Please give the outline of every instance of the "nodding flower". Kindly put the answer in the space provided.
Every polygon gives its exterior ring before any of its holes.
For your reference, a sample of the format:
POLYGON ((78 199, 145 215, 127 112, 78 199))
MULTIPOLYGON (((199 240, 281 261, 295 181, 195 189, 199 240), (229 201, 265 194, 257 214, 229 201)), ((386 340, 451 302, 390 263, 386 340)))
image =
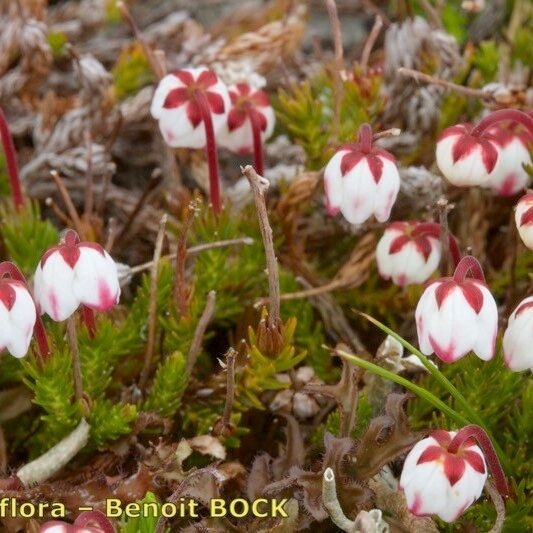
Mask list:
MULTIPOLYGON (((442 253, 440 237, 441 229, 440 224, 412 221, 403 221, 392 223, 387 227, 376 248, 376 259, 380 275, 386 279, 391 279, 396 285, 405 286, 412 284, 420 284, 426 282, 439 265, 442 253)), ((449 246, 456 265, 460 259, 460 253, 455 238, 449 235, 449 246)))
MULTIPOLYGON (((527 114, 514 109, 505 109, 494 112, 482 119, 477 125, 461 124, 450 127, 444 130, 438 138, 436 148, 436 162, 444 177, 452 184, 460 187, 475 186, 504 186, 502 180, 508 179, 511 171, 520 176, 522 159, 515 157, 522 152, 515 144, 505 147, 500 134, 494 134, 496 125, 501 122, 514 122, 522 124, 530 135, 533 135, 533 119, 527 114)), ((507 188, 512 189, 517 185, 509 184, 507 188)))
POLYGON ((510 370, 517 372, 528 370, 533 370, 533 296, 529 296, 520 303, 509 317, 508 324, 503 337, 503 345, 504 359, 505 363, 510 370))
POLYGON ((437 430, 431 432, 430 436, 418 442, 406 457, 400 479, 399 488, 404 492, 409 510, 417 516, 436 515, 446 522, 453 522, 480 497, 488 475, 488 466, 494 479, 497 490, 505 497, 509 495, 507 481, 491 442, 483 429, 475 425, 469 425, 457 432, 453 431, 437 430))
POLYGON ((351 224, 361 224, 373 215, 380 222, 385 222, 389 217, 400 187, 400 179, 394 156, 388 152, 373 145, 373 137, 370 125, 364 124, 360 126, 358 142, 341 146, 327 164, 324 171, 324 181, 327 205, 327 210, 331 215, 335 215, 340 211, 351 224))
POLYGON ((485 282, 484 274, 478 261, 471 256, 466 256, 459 262, 452 277, 441 278, 433 282, 426 288, 419 301, 415 313, 420 350, 426 355, 435 353, 443 362, 456 362, 472 350, 481 360, 490 360, 494 357, 498 318, 497 305, 485 282), (465 278, 469 271, 473 272, 474 278, 465 278))
POLYGON ((72 230, 68 230, 59 244, 49 249, 42 257, 35 272, 34 285, 35 298, 41 313, 47 313, 54 321, 63 321, 70 317, 80 305, 99 311, 106 311, 119 302, 120 290, 117 267, 113 259, 99 244, 92 242, 81 242, 77 233, 72 230))
POLYGON ((36 307, 32 297, 25 283, 19 280, 2 276, 0 280, 0 350, 7 349, 10 354, 18 358, 22 358, 27 354, 34 330, 37 317, 36 307))
POLYGON ((529 193, 525 195, 518 201, 515 212, 515 222, 519 234, 526 247, 533 251, 533 193, 529 193))
POLYGON ((157 120, 164 139, 169 146, 187 148, 206 148, 210 175, 210 194, 214 210, 218 213, 221 207, 219 187, 218 162, 216 147, 216 137, 225 125, 230 107, 230 99, 227 88, 214 72, 205 68, 189 68, 176 71, 162 78, 157 87, 151 105, 151 114, 157 120))
POLYGON ((240 154, 254 153, 254 167, 258 174, 263 175, 264 170, 263 145, 264 141, 272 135, 275 124, 275 115, 268 96, 264 91, 254 89, 249 83, 238 83, 228 88, 231 104, 225 126, 220 136, 220 144, 234 152, 240 154))
POLYGON ((94 510, 81 513, 72 524, 63 521, 55 520, 48 521, 41 525, 38 533, 115 533, 115 529, 112 523, 104 514, 99 511, 94 510))
POLYGON ((489 133, 493 136, 498 147, 499 152, 498 159, 494 168, 490 174, 489 179, 484 186, 489 188, 500 196, 506 197, 515 195, 526 188, 529 181, 529 176, 524 167, 526 165, 531 165, 531 159, 529 149, 533 140, 533 135, 523 131, 518 131, 509 125, 502 125, 498 124, 489 129, 489 133))

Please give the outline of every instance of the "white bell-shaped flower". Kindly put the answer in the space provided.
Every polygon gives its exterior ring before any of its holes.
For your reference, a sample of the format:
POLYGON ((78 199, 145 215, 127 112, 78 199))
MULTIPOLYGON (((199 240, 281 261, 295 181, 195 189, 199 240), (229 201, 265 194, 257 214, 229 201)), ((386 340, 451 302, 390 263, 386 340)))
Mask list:
POLYGON ((528 370, 533 370, 533 295, 524 299, 517 307, 509 317, 508 324, 503 337, 503 345, 504 359, 505 363, 510 370, 517 372, 528 370))
POLYGON ((34 285, 34 290, 36 301, 41 313, 47 313, 53 320, 62 321, 70 317, 80 305, 84 305, 94 310, 101 311, 107 310, 118 302, 120 294, 120 290, 117 267, 113 259, 99 244, 92 242, 80 242, 76 232, 68 230, 60 244, 49 249, 42 258, 35 272, 34 285))

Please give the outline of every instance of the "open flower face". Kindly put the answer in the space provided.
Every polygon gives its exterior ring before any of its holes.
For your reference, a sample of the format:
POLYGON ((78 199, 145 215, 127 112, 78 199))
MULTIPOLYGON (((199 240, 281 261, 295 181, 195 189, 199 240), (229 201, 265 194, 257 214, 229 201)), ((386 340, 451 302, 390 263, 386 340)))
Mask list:
POLYGON ((324 181, 328 212, 332 215, 336 215, 340 211, 351 224, 361 224, 373 215, 380 222, 385 222, 389 217, 400 187, 400 179, 394 156, 385 150, 373 147, 367 151, 362 149, 359 144, 343 145, 331 159, 326 166, 324 173, 324 181))
POLYGON ((498 159, 500 148, 493 135, 485 132, 480 134, 472 135, 472 125, 462 124, 446 128, 438 138, 436 150, 436 161, 439 168, 446 179, 455 186, 461 187, 474 186, 488 184, 490 174, 495 168, 498 159))
POLYGON ((166 76, 160 81, 153 98, 151 106, 151 114, 158 121, 161 132, 167 144, 172 147, 195 148, 203 148, 206 144, 206 134, 203 122, 202 108, 199 99, 204 103, 211 115, 215 134, 224 127, 230 105, 230 98, 226 87, 215 73, 205 68, 192 68, 177 71, 166 76))
POLYGON ((0 280, 0 349, 7 349, 12 356, 19 358, 24 357, 27 353, 31 340, 37 316, 34 302, 29 292, 24 283, 12 279, 4 278, 0 280))
POLYGON ((507 328, 504 334, 503 341, 504 361, 508 368, 513 371, 518 372, 526 370, 533 370, 533 296, 530 296, 521 302, 509 317, 507 328))
POLYGON ((477 279, 466 279, 458 281, 452 278, 442 278, 430 284, 423 293, 418 303, 415 314, 420 349, 426 356, 434 353, 444 362, 455 362, 471 351, 483 360, 490 360, 494 357, 498 315, 496 303, 486 284, 477 279))
POLYGON ((531 250, 533 250, 533 193, 528 193, 521 198, 516 206, 515 215, 515 221, 520 236, 525 245, 531 250))
POLYGON ((42 313, 47 313, 53 320, 62 321, 71 316, 81 304, 98 311, 106 311, 118 302, 120 294, 117 266, 111 257, 99 244, 92 242, 80 242, 75 231, 69 230, 60 244, 48 250, 40 261, 35 274, 34 287, 36 301, 42 313))
POLYGON ((220 136, 220 144, 236 153, 243 154, 254 152, 253 140, 252 121, 257 125, 262 143, 271 136, 275 125, 275 116, 267 94, 261 90, 254 90, 248 83, 239 83, 228 88, 231 104, 225 125, 220 136))
POLYGON ((389 225, 378 243, 376 250, 376 259, 380 275, 386 279, 391 279, 396 285, 403 286, 424 283, 438 267, 441 257, 441 246, 439 238, 423 230, 425 225, 412 221, 407 222, 395 222, 389 225))
POLYGON ((512 129, 503 127, 497 125, 489 130, 499 147, 499 154, 497 162, 494 168, 490 174, 489 179, 485 186, 489 187, 501 196, 512 196, 525 189, 529 181, 529 177, 523 165, 531 165, 531 159, 529 153, 528 146, 531 142, 530 136, 525 133, 518 133, 512 129))
POLYGON ((439 430, 432 432, 431 436, 422 440, 416 444, 406 457, 400 480, 400 490, 404 491, 409 510, 417 516, 436 515, 446 522, 453 522, 478 499, 482 492, 487 476, 487 468, 483 453, 473 440, 465 441, 455 453, 448 452, 448 447, 456 433, 439 430))

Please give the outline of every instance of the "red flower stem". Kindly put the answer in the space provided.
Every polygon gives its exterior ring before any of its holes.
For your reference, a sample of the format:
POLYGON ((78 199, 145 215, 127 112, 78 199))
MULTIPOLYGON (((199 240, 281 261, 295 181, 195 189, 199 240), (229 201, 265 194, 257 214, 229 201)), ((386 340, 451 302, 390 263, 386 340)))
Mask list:
POLYGON ((471 135, 478 136, 495 124, 504 121, 511 121, 522 124, 529 132, 531 134, 533 134, 533 118, 526 113, 523 112, 516 109, 502 109, 492 113, 478 122, 478 124, 471 130, 471 135))
MULTIPOLYGON (((441 233, 442 228, 440 224, 428 222, 429 223, 421 223, 417 226, 413 232, 414 235, 422 235, 424 234, 439 238, 441 233)), ((453 235, 450 232, 448 235, 448 247, 454 263, 454 268, 456 268, 461 260, 461 253, 457 241, 453 235)))
POLYGON ((359 128, 358 135, 358 139, 360 150, 364 153, 369 153, 372 147, 373 135, 371 126, 367 123, 363 123, 359 128))
MULTIPOLYGON (((50 351, 45 329, 39 312, 37 311, 36 321, 33 332, 37 341, 42 361, 46 360, 50 353, 50 351)), ((13 279, 22 282, 30 294, 31 296, 31 292, 28 287, 25 277, 15 264, 11 262, 7 261, 0 263, 0 278, 8 274, 13 279)))
POLYGON ((469 439, 474 438, 477 442, 483 451, 498 490, 503 497, 507 497, 510 495, 504 471, 503 471, 492 443, 485 431, 479 426, 473 424, 464 427, 454 437, 448 447, 447 453, 456 454, 461 446, 469 439))
POLYGON ((0 107, 0 135, 6 159, 6 163, 9 177, 12 197, 14 205, 17 210, 20 210, 24 202, 24 196, 23 196, 15 149, 12 137, 9 128, 6 117, 2 109, 0 107))
POLYGON ((115 530, 111 522, 104 514, 96 510, 91 511, 87 511, 80 514, 74 522, 74 526, 81 529, 91 525, 96 525, 105 533, 114 533, 115 530))
POLYGON ((217 151, 212 118, 209 104, 205 95, 202 91, 196 90, 194 93, 195 100, 199 107, 204 125, 206 137, 206 153, 208 161, 210 190, 210 197, 215 215, 219 214, 221 210, 220 186, 217 151))
POLYGON ((474 278, 479 280, 485 283, 485 277, 481 266, 478 260, 472 256, 466 256, 461 259, 456 267, 453 278, 458 284, 464 281, 469 271, 471 272, 474 278))
POLYGON ((90 339, 94 339, 97 330, 94 311, 89 307, 85 305, 82 305, 82 318, 84 323, 88 330, 90 339))
POLYGON ((259 175, 263 176, 264 170, 264 163, 263 146, 261 136, 261 124, 256 112, 250 109, 248 113, 252 129, 253 140, 254 154, 254 166, 256 171, 259 175))

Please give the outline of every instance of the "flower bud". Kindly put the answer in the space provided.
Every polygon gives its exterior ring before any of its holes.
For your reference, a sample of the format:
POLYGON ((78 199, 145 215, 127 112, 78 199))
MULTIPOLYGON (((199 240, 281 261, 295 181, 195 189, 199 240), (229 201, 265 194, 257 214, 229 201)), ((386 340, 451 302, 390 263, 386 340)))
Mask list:
POLYGON ((76 310, 82 304, 94 310, 101 311, 107 310, 118 302, 120 294, 117 266, 111 257, 99 244, 92 242, 80 242, 77 233, 69 229, 60 244, 49 249, 42 258, 36 270, 34 282, 34 289, 36 301, 41 313, 47 313, 53 320, 62 321, 70 317, 76 310))
POLYGON ((510 316, 503 338, 503 345, 504 359, 505 363, 509 369, 515 372, 519 372, 528 369, 533 371, 533 295, 524 299, 517 307, 510 316))
POLYGON ((515 220, 519 235, 524 243, 529 249, 533 250, 533 193, 528 193, 521 198, 516 206, 515 215, 515 220))
POLYGON ((460 124, 445 129, 438 138, 436 149, 436 161, 439 168, 446 179, 455 186, 463 187, 487 184, 489 180, 489 176, 496 166, 500 149, 493 135, 487 132, 473 134, 471 124, 460 124))
POLYGON ((391 279, 396 285, 403 286, 424 283, 438 267, 441 257, 441 244, 437 233, 424 231, 424 224, 412 221, 406 222, 395 222, 389 225, 378 243, 376 250, 376 257, 379 273, 384 279, 391 279))
POLYGON ((200 100, 207 105, 212 117, 213 129, 215 134, 224 127, 228 110, 230 106, 230 100, 227 89, 215 73, 205 68, 190 68, 177 71, 167 75, 160 81, 155 91, 151 106, 151 114, 159 123, 160 130, 167 144, 172 147, 195 148, 204 148, 207 143, 205 128, 202 124, 203 118, 200 100))
POLYGON ((426 288, 419 301, 415 313, 420 350, 426 355, 434 353, 444 362, 455 362, 472 350, 481 360, 490 360, 494 357, 498 317, 496 301, 485 284, 481 268, 473 257, 464 257, 457 267, 453 278, 442 278, 432 283, 426 288), (466 279, 465 275, 471 265, 474 260, 481 274, 477 279, 466 279))
MULTIPOLYGON (((324 181, 328 212, 332 215, 336 215, 340 211, 350 224, 360 224, 366 221, 372 214, 380 222, 385 222, 389 217, 400 187, 400 179, 394 156, 387 151, 371 146, 372 131, 365 133, 370 139, 361 139, 361 132, 359 142, 342 146, 330 160, 327 165, 324 172, 324 181)), ((363 125, 360 130, 364 127, 369 125, 363 125)))
POLYGON ((252 125, 252 119, 256 123, 259 129, 262 143, 273 134, 275 122, 275 115, 267 94, 261 90, 255 90, 247 83, 238 83, 228 88, 229 95, 231 102, 224 128, 220 131, 219 143, 234 152, 240 154, 252 153, 254 149, 252 125))
POLYGON ((523 165, 531 165, 531 159, 529 154, 528 145, 531 141, 531 137, 525 133, 518 133, 510 127, 504 127, 496 125, 488 131, 493 135, 499 149, 499 155, 495 166, 489 176, 489 179, 484 186, 489 187, 497 194, 505 197, 512 196, 525 189, 529 181, 529 177, 523 165))
POLYGON ((429 515, 436 515, 446 522, 453 522, 478 499, 482 492, 487 476, 487 468, 485 458, 482 451, 472 439, 466 440, 456 451, 450 452, 448 448, 457 433, 436 429, 429 437, 422 440, 415 445, 406 457, 400 479, 399 488, 404 492, 410 512, 418 516, 429 515))
POLYGON ((0 283, 0 349, 7 349, 12 356, 19 358, 24 357, 27 353, 31 340, 37 316, 35 305, 33 300, 25 284, 17 280, 6 278, 1 278, 0 283))

